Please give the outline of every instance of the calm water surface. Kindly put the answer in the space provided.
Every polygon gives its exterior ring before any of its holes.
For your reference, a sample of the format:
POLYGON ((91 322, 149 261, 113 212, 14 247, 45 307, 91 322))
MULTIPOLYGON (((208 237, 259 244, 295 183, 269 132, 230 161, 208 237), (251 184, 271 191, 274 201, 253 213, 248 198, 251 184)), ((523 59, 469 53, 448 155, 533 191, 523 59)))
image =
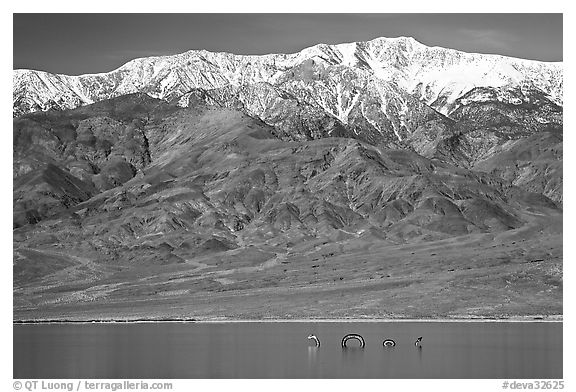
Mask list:
POLYGON ((505 378, 562 379, 562 323, 484 322, 362 322, 358 323, 294 322, 261 323, 240 322, 236 323, 167 323, 14 325, 14 378, 505 378), (359 333, 365 338, 366 348, 360 349, 353 340, 348 348, 342 349, 341 338, 348 333, 359 333), (317 348, 306 338, 312 332, 321 339, 321 347, 317 348), (387 338, 395 339, 397 345, 392 348, 382 347, 382 341, 387 338), (413 341, 423 335, 422 348, 416 348, 413 341))

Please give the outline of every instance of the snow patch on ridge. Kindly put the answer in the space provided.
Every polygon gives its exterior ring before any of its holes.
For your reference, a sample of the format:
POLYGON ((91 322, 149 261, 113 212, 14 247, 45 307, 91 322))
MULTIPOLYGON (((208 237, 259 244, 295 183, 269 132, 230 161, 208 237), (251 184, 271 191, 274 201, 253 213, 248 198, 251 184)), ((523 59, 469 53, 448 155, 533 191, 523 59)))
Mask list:
POLYGON ((335 47, 342 56, 341 61, 342 65, 353 67, 357 63, 356 52, 356 43, 346 43, 342 44, 335 45, 335 47))
POLYGON ((355 105, 359 97, 360 93, 352 93, 354 94, 350 100, 349 104, 345 105, 343 100, 344 98, 344 89, 341 83, 337 83, 336 88, 337 110, 338 112, 336 116, 339 120, 345 124, 348 124, 348 118, 349 114, 355 105))

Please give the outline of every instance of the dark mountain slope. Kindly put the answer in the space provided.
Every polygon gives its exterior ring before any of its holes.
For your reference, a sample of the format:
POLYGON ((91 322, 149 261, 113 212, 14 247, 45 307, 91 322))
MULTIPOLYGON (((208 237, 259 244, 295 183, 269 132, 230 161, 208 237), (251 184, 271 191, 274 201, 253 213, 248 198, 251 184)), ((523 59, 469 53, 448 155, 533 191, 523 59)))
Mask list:
MULTIPOLYGON (((141 96, 127 96, 66 112, 21 117, 15 120, 15 227, 14 233, 16 284, 15 311, 20 319, 27 314, 64 315, 68 309, 88 309, 88 314, 117 315, 114 304, 142 301, 140 306, 166 300, 184 303, 197 296, 217 296, 226 292, 255 294, 265 288, 273 296, 292 287, 299 291, 314 281, 320 293, 333 284, 365 290, 379 298, 399 295, 398 304, 405 303, 403 286, 415 284, 410 291, 448 303, 439 286, 456 289, 458 307, 433 308, 416 301, 417 312, 406 310, 405 315, 494 314, 491 310, 472 311, 484 297, 465 298, 455 279, 446 278, 446 270, 459 270, 465 278, 494 276, 508 281, 518 273, 528 273, 536 279, 526 287, 522 280, 510 287, 494 282, 493 289, 502 294, 508 289, 531 293, 551 289, 554 296, 536 300, 529 306, 515 302, 497 314, 533 314, 533 310, 559 313, 554 301, 561 289, 557 272, 561 240, 556 230, 562 216, 555 204, 545 196, 524 190, 486 164, 482 172, 456 166, 447 159, 428 158, 408 149, 389 149, 352 138, 326 137, 314 140, 284 139, 276 128, 236 110, 196 102, 185 109, 141 96), (450 256, 435 257, 445 241, 460 249, 450 256), (58 263, 38 268, 41 253, 58 263), (373 279, 392 279, 381 287, 371 286, 373 279), (519 240, 498 240, 507 233, 519 240), (541 260, 545 264, 531 265, 531 260, 541 260), (545 237, 549 247, 539 246, 545 237), (415 247, 424 252, 415 255, 415 247)), ((235 309, 244 317, 254 315, 249 302, 235 309)), ((519 151, 508 147, 510 163, 525 158, 519 151)), ((306 315, 304 304, 294 304, 296 315, 306 315)), ((383 315, 377 306, 366 311, 373 315, 383 315)), ((324 299, 328 304, 342 302, 337 297, 324 299)), ((281 307, 270 314, 287 316, 281 307)), ((390 301, 385 307, 399 311, 390 301)))

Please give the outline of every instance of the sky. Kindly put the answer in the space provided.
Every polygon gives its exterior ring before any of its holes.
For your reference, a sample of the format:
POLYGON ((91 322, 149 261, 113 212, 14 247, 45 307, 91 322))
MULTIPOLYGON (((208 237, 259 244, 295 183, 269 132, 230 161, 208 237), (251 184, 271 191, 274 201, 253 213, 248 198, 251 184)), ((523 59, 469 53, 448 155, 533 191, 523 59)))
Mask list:
POLYGON ((110 71, 135 58, 158 55, 170 55, 193 49, 202 49, 240 54, 292 53, 319 43, 332 44, 368 40, 378 37, 410 36, 429 46, 438 46, 471 52, 496 54, 543 61, 563 61, 562 43, 563 19, 561 14, 371 14, 13 14, 13 69, 26 68, 71 75, 110 71))

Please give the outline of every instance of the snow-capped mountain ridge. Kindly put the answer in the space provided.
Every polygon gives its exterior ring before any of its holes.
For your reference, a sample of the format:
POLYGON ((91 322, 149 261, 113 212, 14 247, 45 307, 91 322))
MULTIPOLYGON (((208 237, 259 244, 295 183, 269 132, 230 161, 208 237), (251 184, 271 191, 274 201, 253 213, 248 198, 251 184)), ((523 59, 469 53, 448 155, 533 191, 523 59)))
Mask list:
POLYGON ((540 90, 557 104, 562 105, 562 63, 550 63, 519 59, 497 55, 475 54, 437 47, 428 47, 410 37, 378 38, 370 41, 346 43, 333 45, 319 44, 291 54, 245 55, 199 50, 192 50, 172 56, 158 56, 135 59, 110 72, 75 76, 60 75, 30 70, 15 70, 13 78, 14 87, 13 98, 15 115, 52 108, 71 108, 130 93, 143 92, 155 98, 170 100, 178 98, 195 89, 213 90, 228 87, 234 90, 264 82, 268 83, 303 99, 310 104, 322 107, 341 122, 347 123, 347 117, 355 105, 361 105, 360 91, 372 91, 382 107, 395 100, 406 101, 405 94, 414 97, 446 115, 450 114, 457 99, 476 87, 512 88, 526 86, 540 90))

